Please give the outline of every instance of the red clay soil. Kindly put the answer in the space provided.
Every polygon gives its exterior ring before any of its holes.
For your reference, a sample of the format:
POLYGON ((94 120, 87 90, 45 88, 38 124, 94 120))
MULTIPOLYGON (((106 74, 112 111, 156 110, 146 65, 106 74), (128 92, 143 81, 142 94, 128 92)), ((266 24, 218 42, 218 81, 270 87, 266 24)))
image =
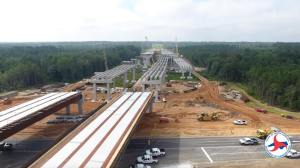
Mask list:
POLYGON ((209 81, 197 73, 193 73, 201 80, 200 82, 202 86, 197 90, 187 93, 171 93, 164 96, 167 100, 165 104, 161 102, 154 103, 153 112, 145 115, 141 121, 136 131, 134 136, 139 137, 146 137, 150 136, 155 137, 176 137, 180 136, 183 137, 212 136, 224 136, 233 135, 237 136, 248 135, 255 135, 257 129, 270 129, 270 127, 277 127, 287 133, 300 134, 300 119, 295 119, 291 120, 272 113, 264 114, 256 112, 255 109, 248 106, 244 103, 240 101, 225 101, 220 95, 218 85, 216 82, 209 81), (213 121, 199 122, 196 116, 202 112, 212 113, 213 112, 221 112, 227 117, 219 121, 213 121), (236 119, 244 119, 248 121, 248 125, 244 126, 239 126, 232 123, 236 119), (160 123, 160 117, 164 116, 175 120, 168 123, 160 123))

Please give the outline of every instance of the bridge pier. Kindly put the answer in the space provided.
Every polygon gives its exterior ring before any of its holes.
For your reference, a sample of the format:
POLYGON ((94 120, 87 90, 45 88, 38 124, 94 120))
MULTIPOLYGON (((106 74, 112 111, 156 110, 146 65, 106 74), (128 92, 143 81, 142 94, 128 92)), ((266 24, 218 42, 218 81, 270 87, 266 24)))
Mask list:
POLYGON ((110 83, 107 83, 107 100, 111 100, 111 96, 110 89, 111 91, 110 87, 110 83))
POLYGON ((93 83, 93 93, 92 102, 96 102, 97 100, 97 87, 96 83, 93 83))
MULTIPOLYGON (((83 113, 83 106, 82 108, 83 104, 83 99, 82 98, 77 102, 78 110, 79 114, 82 115, 83 113)), ((70 105, 69 104, 69 106, 70 106, 70 105)), ((68 106, 67 105, 67 107, 68 107, 68 106)))
POLYGON ((135 83, 137 81, 135 79, 136 71, 134 67, 132 70, 132 78, 131 83, 135 83))
POLYGON ((66 115, 70 115, 70 110, 71 112, 70 108, 70 104, 66 106, 66 115))
POLYGON ((192 74, 191 76, 191 71, 189 71, 189 75, 188 75, 187 79, 193 79, 192 74))
POLYGON ((180 79, 185 79, 185 74, 183 70, 182 73, 182 77, 181 75, 180 79))
POLYGON ((151 113, 153 109, 154 97, 152 97, 148 106, 146 110, 146 113, 151 113))
POLYGON ((124 73, 123 82, 123 88, 125 89, 127 86, 127 73, 128 72, 124 73))

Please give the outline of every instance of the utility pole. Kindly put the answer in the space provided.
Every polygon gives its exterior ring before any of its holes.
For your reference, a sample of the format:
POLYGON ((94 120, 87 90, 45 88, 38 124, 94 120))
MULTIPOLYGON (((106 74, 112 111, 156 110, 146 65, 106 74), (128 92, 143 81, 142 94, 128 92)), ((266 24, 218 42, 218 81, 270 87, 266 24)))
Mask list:
POLYGON ((148 47, 148 38, 149 37, 145 36, 145 44, 146 48, 145 46, 146 50, 148 47))
POLYGON ((108 70, 107 58, 106 53, 106 48, 105 50, 106 46, 104 44, 103 53, 105 64, 105 70, 108 70))
POLYGON ((177 40, 177 36, 175 40, 176 42, 176 55, 179 56, 178 45, 177 40))

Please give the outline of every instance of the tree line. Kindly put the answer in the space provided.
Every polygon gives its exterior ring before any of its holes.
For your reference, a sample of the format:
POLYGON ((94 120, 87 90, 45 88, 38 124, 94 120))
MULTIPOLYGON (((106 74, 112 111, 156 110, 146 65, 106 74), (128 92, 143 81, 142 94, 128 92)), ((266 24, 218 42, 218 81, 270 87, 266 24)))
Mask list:
POLYGON ((92 76, 95 71, 104 71, 105 69, 104 63, 103 48, 105 48, 108 61, 108 66, 111 68, 119 64, 124 60, 128 60, 140 54, 140 49, 137 45, 133 45, 124 43, 118 43, 116 44, 112 43, 100 44, 91 42, 89 43, 51 43, 41 44, 37 43, 31 44, 0 44, 0 92, 38 86, 45 84, 60 82, 72 82, 92 76))
POLYGON ((246 85, 250 94, 263 100, 272 105, 276 105, 298 111, 300 110, 300 43, 268 43, 264 44, 262 43, 249 45, 243 44, 236 44, 226 43, 224 44, 213 44, 186 46, 180 48, 180 52, 198 66, 202 66, 207 68, 206 73, 222 80, 242 83, 246 85))

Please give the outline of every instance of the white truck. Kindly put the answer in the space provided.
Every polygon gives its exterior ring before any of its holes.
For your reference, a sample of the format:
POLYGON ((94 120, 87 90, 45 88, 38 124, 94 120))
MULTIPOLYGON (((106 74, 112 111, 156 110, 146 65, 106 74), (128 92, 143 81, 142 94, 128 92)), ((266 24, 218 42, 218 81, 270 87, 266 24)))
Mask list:
POLYGON ((286 155, 285 157, 292 159, 293 158, 300 158, 300 152, 296 151, 295 149, 291 149, 286 155))
POLYGON ((158 163, 158 160, 156 159, 152 159, 154 158, 150 155, 145 155, 141 156, 138 156, 137 159, 137 163, 150 164, 156 163, 154 164, 158 163))
POLYGON ((247 121, 239 119, 238 120, 234 120, 233 123, 236 125, 247 125, 247 121))
POLYGON ((145 151, 146 155, 150 155, 154 157, 161 156, 165 156, 166 154, 165 150, 164 149, 156 148, 150 148, 152 149, 148 149, 145 151))
POLYGON ((241 145, 258 145, 259 143, 259 141, 255 138, 251 138, 245 137, 247 138, 243 138, 239 140, 241 145))
POLYGON ((0 151, 9 151, 13 149, 13 145, 10 143, 5 142, 1 142, 0 145, 0 151))

